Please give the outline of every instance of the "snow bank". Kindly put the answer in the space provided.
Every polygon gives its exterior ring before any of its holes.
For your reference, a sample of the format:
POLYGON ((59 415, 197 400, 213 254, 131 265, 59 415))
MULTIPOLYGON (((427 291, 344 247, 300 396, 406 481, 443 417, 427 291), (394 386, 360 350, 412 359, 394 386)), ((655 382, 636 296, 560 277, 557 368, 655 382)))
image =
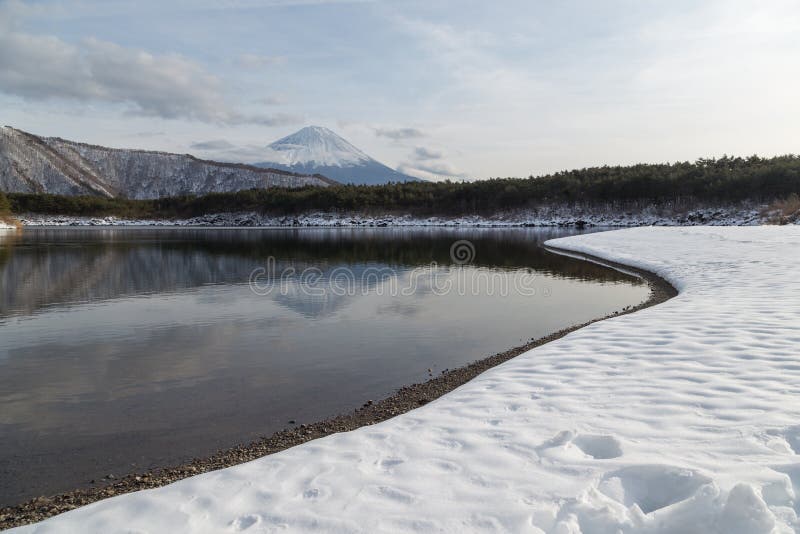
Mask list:
POLYGON ((17 530, 21 532, 429 532, 495 531, 565 533, 747 533, 792 532, 800 527, 800 361, 797 356, 800 339, 800 228, 795 227, 703 228, 639 228, 553 240, 550 245, 598 256, 655 271, 678 286, 681 295, 657 307, 593 324, 501 365, 428 405, 380 424, 320 439, 246 464, 190 478, 162 488, 117 497, 17 530))

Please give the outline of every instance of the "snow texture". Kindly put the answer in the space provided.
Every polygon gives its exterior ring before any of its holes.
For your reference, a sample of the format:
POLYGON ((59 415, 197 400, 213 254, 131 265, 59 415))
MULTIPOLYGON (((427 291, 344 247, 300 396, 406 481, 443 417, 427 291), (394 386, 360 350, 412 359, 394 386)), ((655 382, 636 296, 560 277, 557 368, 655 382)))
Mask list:
POLYGON ((797 532, 800 504, 800 368, 796 351, 800 340, 800 227, 639 228, 567 237, 551 241, 549 245, 654 271, 678 287, 679 295, 668 302, 631 314, 595 323, 498 366, 434 402, 380 424, 326 437, 246 464, 186 479, 165 487, 112 498, 17 530, 21 532, 397 532, 666 533, 729 534, 797 532))

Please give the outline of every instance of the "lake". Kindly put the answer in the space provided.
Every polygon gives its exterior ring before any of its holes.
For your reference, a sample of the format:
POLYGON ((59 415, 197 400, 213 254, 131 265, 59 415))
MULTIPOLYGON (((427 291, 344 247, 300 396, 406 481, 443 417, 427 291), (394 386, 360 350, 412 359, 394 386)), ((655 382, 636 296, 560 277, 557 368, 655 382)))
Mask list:
POLYGON ((379 399, 399 388, 554 332, 642 302, 649 296, 648 286, 634 277, 591 263, 549 253, 539 246, 546 239, 571 234, 576 230, 530 229, 202 229, 168 228, 31 228, 0 234, 0 502, 10 505, 32 497, 86 486, 94 479, 178 463, 287 428, 289 421, 310 422, 355 409, 369 399, 379 399))

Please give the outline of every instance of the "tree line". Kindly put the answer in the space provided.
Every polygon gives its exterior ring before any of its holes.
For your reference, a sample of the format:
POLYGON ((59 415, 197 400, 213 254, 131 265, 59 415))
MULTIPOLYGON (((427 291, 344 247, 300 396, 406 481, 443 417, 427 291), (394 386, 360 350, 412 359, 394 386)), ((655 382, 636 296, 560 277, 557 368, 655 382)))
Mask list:
POLYGON ((67 196, 13 193, 8 195, 12 212, 94 216, 114 215, 122 217, 190 217, 211 213, 245 211, 287 215, 310 211, 404 212, 419 215, 446 215, 487 214, 554 203, 648 203, 657 205, 677 201, 709 202, 772 201, 800 192, 800 155, 786 155, 771 158, 749 157, 729 157, 702 159, 692 162, 592 167, 527 178, 497 178, 473 182, 412 182, 370 186, 343 185, 319 187, 253 189, 229 193, 214 193, 201 196, 188 195, 149 200, 139 200, 90 196, 67 196))
POLYGON ((11 214, 11 205, 9 200, 5 193, 0 190, 0 217, 7 216, 11 214))

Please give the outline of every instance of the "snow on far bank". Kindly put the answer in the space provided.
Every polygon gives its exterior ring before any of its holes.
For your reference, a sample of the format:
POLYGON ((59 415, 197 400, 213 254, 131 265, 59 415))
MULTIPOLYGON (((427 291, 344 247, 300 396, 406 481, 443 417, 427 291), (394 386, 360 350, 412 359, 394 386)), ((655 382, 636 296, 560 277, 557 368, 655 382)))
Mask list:
POLYGON ((800 227, 738 228, 640 228, 568 237, 549 242, 551 246, 591 254, 658 272, 681 290, 676 298, 646 310, 596 323, 502 364, 434 402, 383 423, 327 437, 245 464, 187 479, 165 487, 111 498, 14 532, 453 532, 616 533, 620 532, 729 534, 794 532, 800 529, 800 365, 796 352, 800 339, 800 227))
POLYGON ((424 218, 405 215, 368 216, 357 214, 314 212, 291 216, 273 216, 249 212, 209 214, 188 219, 168 220, 148 220, 124 219, 113 217, 80 217, 25 214, 17 216, 24 226, 176 226, 249 227, 387 227, 445 226, 450 227, 515 227, 522 226, 567 227, 599 226, 606 227, 727 225, 745 226, 759 224, 761 220, 761 210, 756 207, 712 207, 676 213, 653 208, 638 211, 578 210, 565 206, 555 206, 533 211, 506 213, 500 213, 491 217, 475 216, 448 217, 438 216, 424 218))

